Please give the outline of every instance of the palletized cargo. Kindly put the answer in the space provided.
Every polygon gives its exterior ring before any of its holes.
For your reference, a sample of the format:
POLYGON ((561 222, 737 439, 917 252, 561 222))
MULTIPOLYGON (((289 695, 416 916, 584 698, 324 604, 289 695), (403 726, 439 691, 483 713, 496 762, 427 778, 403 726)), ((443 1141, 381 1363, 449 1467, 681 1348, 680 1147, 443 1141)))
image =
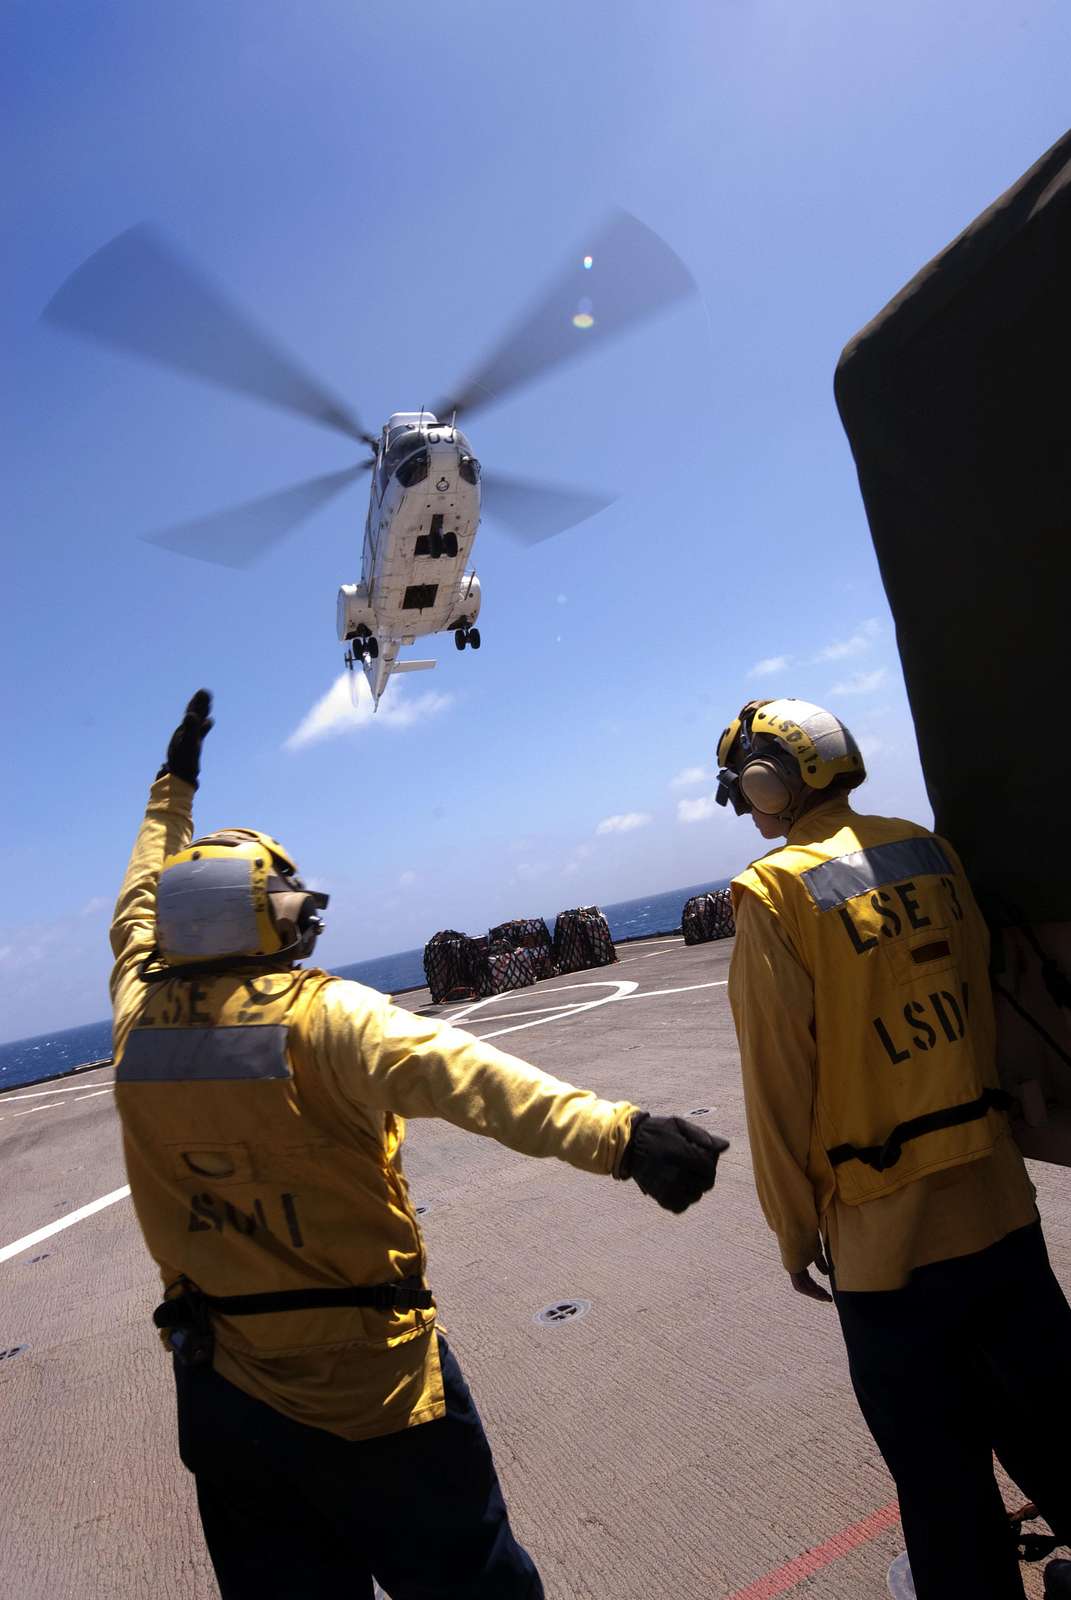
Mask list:
POLYGON ((614 963, 618 960, 606 918, 599 908, 593 906, 561 911, 556 918, 554 938, 554 955, 559 973, 563 974, 614 963))
POLYGON ((730 937, 736 933, 730 890, 720 889, 691 897, 686 903, 682 912, 682 931, 685 944, 694 944, 730 937))

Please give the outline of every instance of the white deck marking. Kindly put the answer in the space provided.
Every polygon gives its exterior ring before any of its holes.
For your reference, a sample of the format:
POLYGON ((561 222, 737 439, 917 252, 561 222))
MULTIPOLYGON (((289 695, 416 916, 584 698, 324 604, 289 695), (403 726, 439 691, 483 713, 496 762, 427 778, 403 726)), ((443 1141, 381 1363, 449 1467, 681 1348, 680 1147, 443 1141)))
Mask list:
POLYGON ((720 987, 727 986, 728 980, 716 980, 716 981, 664 989, 655 991, 646 991, 625 997, 632 999, 642 999, 675 994, 713 987, 720 987))
POLYGON ((28 1098, 45 1098, 64 1093, 75 1093, 84 1088, 84 1083, 66 1087, 58 1088, 48 1091, 35 1091, 18 1094, 14 1093, 5 1094, 4 1104, 28 1098))
POLYGON ((28 1110, 12 1114, 13 1118, 51 1109, 58 1109, 62 1104, 62 1102, 57 1102, 44 1106, 31 1108, 28 1110))
MULTIPOLYGON (((563 1002, 557 1006, 534 1008, 528 1008, 519 1012, 507 1013, 497 1012, 483 1019, 479 1018, 472 1019, 474 1023, 478 1023, 482 1020, 492 1020, 496 1022, 519 1018, 535 1017, 545 1013, 553 1013, 559 1015, 566 1015, 579 1008, 577 1002, 563 1002)), ((494 998, 505 998, 507 993, 513 992, 508 991, 501 995, 494 998)))
MULTIPOLYGON (((532 1021, 518 1023, 511 1027, 496 1030, 486 1035, 479 1036, 483 1042, 518 1031, 574 1016, 620 999, 631 993, 638 985, 632 980, 599 980, 585 983, 563 985, 553 989, 543 990, 544 995, 578 989, 603 988, 612 988, 614 992, 589 1001, 567 1004, 550 1015, 543 1015, 532 1021)), ((500 996, 488 996, 466 1008, 466 1018, 478 1009, 496 1000, 500 996)), ((485 1020, 498 1020, 494 1015, 485 1020)), ((450 1020, 455 1022, 460 1019, 456 1017, 450 1020)))
POLYGON ((616 992, 588 1002, 566 1003, 559 1007, 533 1009, 517 1013, 493 1013, 485 1018, 472 1016, 475 1012, 501 998, 501 995, 490 996, 472 1003, 450 1019, 451 1023, 509 1020, 514 1017, 534 1016, 534 1020, 517 1023, 513 1027, 498 1029, 484 1035, 474 1035, 484 1041, 556 1020, 565 1020, 610 1002, 651 998, 726 986, 729 980, 719 980, 652 991, 637 992, 639 986, 636 980, 602 980, 597 982, 560 986, 556 989, 546 989, 541 992, 547 994, 582 988, 615 986, 616 992))
POLYGON ((130 1195, 130 1186, 125 1186, 100 1198, 8 1245, 0 1248, 0 1262, 5 1261, 60 1231, 130 1195))
POLYGON ((111 1086, 91 1093, 77 1097, 75 1103, 82 1100, 113 1092, 111 1086))

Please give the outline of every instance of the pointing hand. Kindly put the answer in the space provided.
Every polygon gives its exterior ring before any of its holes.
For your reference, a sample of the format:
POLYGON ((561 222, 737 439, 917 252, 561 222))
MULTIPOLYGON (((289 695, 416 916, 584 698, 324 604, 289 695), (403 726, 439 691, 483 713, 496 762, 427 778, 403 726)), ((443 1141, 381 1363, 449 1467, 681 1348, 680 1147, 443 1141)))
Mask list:
POLYGON ((190 700, 182 721, 171 736, 165 762, 157 774, 158 778, 170 773, 196 787, 199 774, 201 747, 203 740, 214 724, 210 715, 212 700, 209 690, 199 689, 190 700))
POLYGON ((620 1170, 622 1178, 633 1178, 641 1190, 664 1208, 680 1215, 714 1185, 719 1156, 729 1147, 727 1141, 680 1117, 659 1117, 640 1112, 634 1117, 631 1137, 623 1157, 620 1170))

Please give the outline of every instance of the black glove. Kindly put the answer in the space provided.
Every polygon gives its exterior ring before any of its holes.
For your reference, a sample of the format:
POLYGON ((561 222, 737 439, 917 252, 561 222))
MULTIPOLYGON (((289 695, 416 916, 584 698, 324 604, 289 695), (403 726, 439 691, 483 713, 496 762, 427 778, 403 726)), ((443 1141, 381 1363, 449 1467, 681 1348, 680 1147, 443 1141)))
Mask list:
POLYGON ((1071 1596, 1071 1561, 1056 1560, 1049 1563, 1045 1569, 1045 1600, 1055 1600, 1059 1596, 1071 1596))
POLYGON ((642 1192, 656 1200, 659 1205, 677 1214, 683 1212, 714 1186, 719 1156, 729 1147, 727 1141, 680 1117, 660 1117, 641 1112, 634 1117, 631 1136, 621 1161, 620 1174, 622 1178, 633 1178, 642 1192))
POLYGON ((158 779, 169 773, 197 787, 202 741, 214 724, 210 714, 212 698, 208 690, 200 689, 189 701, 182 721, 173 733, 168 747, 166 760, 156 775, 158 779))

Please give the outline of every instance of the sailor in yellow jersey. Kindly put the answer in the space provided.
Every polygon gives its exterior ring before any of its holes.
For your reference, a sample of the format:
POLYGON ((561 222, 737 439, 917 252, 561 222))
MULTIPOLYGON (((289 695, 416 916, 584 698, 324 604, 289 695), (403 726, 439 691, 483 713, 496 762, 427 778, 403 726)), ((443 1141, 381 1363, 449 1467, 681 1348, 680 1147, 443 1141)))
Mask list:
POLYGON ((204 690, 192 698, 156 778, 111 924, 116 1094, 134 1206, 166 1293, 154 1319, 175 1357, 180 1453, 196 1481, 200 1515, 223 1600, 371 1600, 374 1576, 395 1600, 537 1600, 544 1593, 536 1569, 512 1535, 486 1438, 455 1358, 436 1326, 423 1243, 400 1163, 405 1117, 436 1116, 533 1156, 552 1156, 592 1173, 633 1180, 662 1206, 680 1213, 712 1187, 724 1141, 677 1117, 654 1117, 571 1086, 458 1030, 404 1011, 371 989, 295 965, 313 951, 327 897, 306 889, 284 847, 263 833, 235 828, 192 841, 191 809, 211 700, 204 690))
POLYGON ((719 801, 750 817, 765 840, 786 839, 732 881, 737 930, 728 987, 738 1037, 757 1193, 794 1289, 819 1301, 831 1298, 808 1270, 829 1271, 860 1407, 896 1484, 918 1600, 1019 1600, 1025 1591, 993 1471, 993 1450, 1064 1541, 1071 1537, 1071 1312, 1048 1263, 1030 1179, 1009 1128, 996 1072, 987 931, 952 845, 909 821, 856 814, 847 796, 866 776, 861 753, 844 724, 812 703, 788 698, 748 703, 724 732, 718 745, 719 801))

